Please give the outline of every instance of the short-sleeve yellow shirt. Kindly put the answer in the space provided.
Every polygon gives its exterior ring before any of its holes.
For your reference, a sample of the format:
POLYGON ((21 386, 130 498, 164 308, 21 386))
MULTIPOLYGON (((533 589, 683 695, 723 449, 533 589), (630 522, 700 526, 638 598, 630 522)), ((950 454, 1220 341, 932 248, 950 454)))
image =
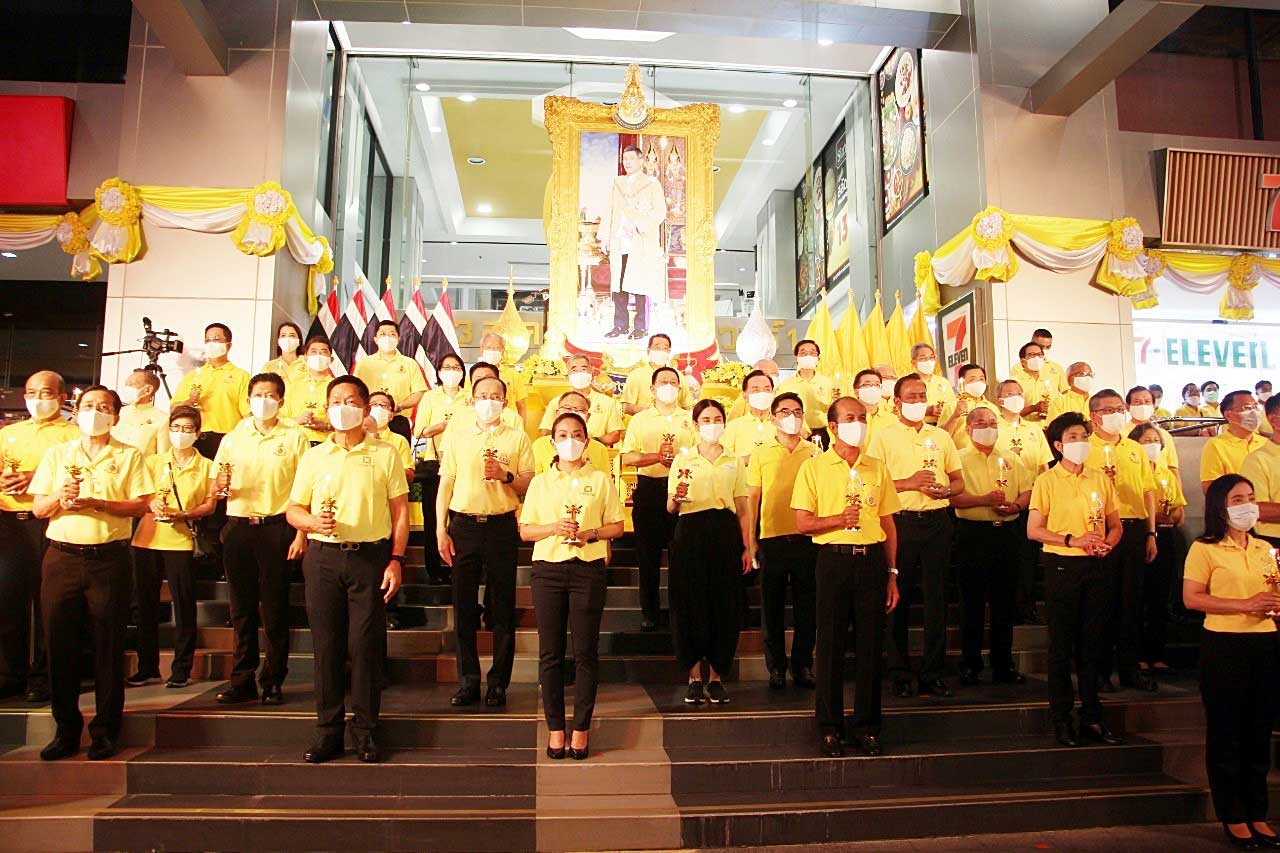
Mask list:
POLYGON ((146 457, 167 451, 170 445, 168 431, 168 411, 151 403, 124 406, 120 412, 118 422, 112 430, 113 437, 125 444, 135 447, 146 457))
MULTIPOLYGON (((1095 531, 1105 535, 1105 517, 1116 511, 1115 490, 1109 478, 1096 469, 1083 467, 1077 475, 1068 471, 1059 463, 1036 478, 1029 508, 1038 511, 1045 520, 1044 525, 1049 531, 1061 535, 1069 534, 1075 539, 1090 531, 1092 518, 1099 518, 1095 531)), ((1075 557, 1088 556, 1082 548, 1047 544, 1043 546, 1046 552, 1075 557)))
POLYGON ((1089 404, 1090 396, 1071 389, 1055 398, 1050 403, 1049 409, 1043 423, 1046 429, 1058 416, 1070 412, 1080 413, 1087 421, 1090 416, 1089 404))
MULTIPOLYGON (((1240 474, 1250 480, 1253 485, 1256 502, 1265 502, 1280 503, 1280 444, 1268 440, 1260 447, 1247 455, 1240 469, 1240 474)), ((1280 537, 1280 523, 1270 522, 1259 522, 1255 527, 1260 536, 1280 537)))
MULTIPOLYGON (((15 463, 19 472, 34 472, 48 451, 58 445, 78 440, 80 433, 78 427, 58 414, 53 418, 42 421, 27 419, 0 428, 0 452, 6 471, 15 463)), ((11 512, 30 512, 33 506, 33 499, 30 492, 11 496, 0 491, 0 510, 11 512)))
POLYGON ((421 366, 413 359, 396 351, 388 357, 380 353, 371 354, 360 360, 356 365, 354 375, 364 381, 371 393, 382 391, 391 395, 397 407, 403 407, 406 399, 414 393, 427 391, 426 381, 421 366))
POLYGON ((902 507, 892 478, 883 462, 861 452, 852 468, 858 477, 851 476, 849 464, 832 449, 806 460, 800 467, 791 499, 792 510, 805 510, 817 517, 829 517, 843 514, 850 496, 857 495, 861 502, 858 528, 854 530, 839 528, 812 537, 816 544, 869 545, 884 541, 886 537, 881 519, 898 511, 902 507))
MULTIPOLYGON (((572 472, 549 469, 535 476, 531 482, 519 518, 520 524, 533 525, 551 524, 569 517, 568 507, 578 507, 576 518, 580 531, 595 530, 623 519, 622 505, 611 477, 587 465, 572 472)), ((604 559, 607 553, 607 542, 598 541, 577 546, 564 544, 558 534, 534 542, 533 560, 557 563, 575 560, 590 562, 604 559)))
MULTIPOLYGON (((588 435, 592 438, 599 438, 607 433, 622 429, 623 425, 622 413, 615 398, 594 390, 589 390, 587 394, 589 409, 587 420, 588 435)), ((557 415, 561 395, 557 395, 548 404, 539 425, 539 430, 550 431, 557 415)))
MULTIPOLYGON (((153 493, 153 486, 141 453, 134 448, 111 439, 94 460, 85 454, 80 438, 51 448, 41 461, 33 477, 29 491, 31 495, 54 496, 72 478, 71 467, 77 469, 81 481, 80 494, 82 498, 93 498, 108 501, 130 501, 153 493)), ((46 534, 48 539, 74 545, 99 545, 121 540, 128 540, 132 532, 132 519, 90 509, 64 510, 60 505, 50 518, 46 534)))
POLYGON ((700 453, 696 446, 681 448, 673 464, 671 475, 668 479, 668 495, 674 495, 680 483, 688 483, 687 501, 678 504, 677 513, 683 515, 707 510, 722 509, 735 510, 735 498, 745 498, 748 493, 746 482, 746 466, 741 459, 723 449, 720 455, 711 461, 700 453))
POLYGON ((996 448, 999 452, 1012 454, 1018 457, 1029 471, 1039 473, 1053 461, 1052 453, 1043 429, 1039 424, 1020 417, 1012 421, 1006 420, 1002 414, 998 423, 998 436, 996 448))
MULTIPOLYGON (((938 427, 924 424, 917 430, 899 422, 878 430, 871 438, 866 450, 867 455, 883 461, 894 480, 905 479, 924 469, 933 470, 936 482, 945 485, 949 484, 949 474, 962 470, 954 443, 946 432, 938 427)), ((917 491, 906 491, 898 495, 903 510, 924 511, 945 508, 950 504, 947 498, 935 499, 917 491)))
POLYGON ((748 414, 729 422, 721 439, 722 446, 729 452, 736 456, 749 458, 760 449, 777 443, 776 428, 771 415, 760 418, 748 414))
MULTIPOLYGON (((665 415, 651 407, 632 416, 619 452, 658 453, 666 435, 671 437, 677 451, 696 443, 696 434, 692 422, 687 411, 677 408, 665 415)), ((652 477, 667 477, 671 469, 656 462, 652 465, 637 468, 637 474, 652 477)))
POLYGON ((502 467, 516 476, 534 473, 534 460, 530 441, 524 430, 513 428, 500 421, 494 428, 484 429, 473 422, 465 427, 456 421, 448 430, 452 431, 441 460, 440 477, 454 481, 449 509, 454 512, 476 515, 499 515, 515 511, 519 505, 519 499, 510 484, 487 481, 483 478, 485 452, 491 451, 502 467))
POLYGON ((798 535, 796 515, 791 506, 791 501, 800 469, 807 460, 819 456, 823 451, 810 441, 800 440, 793 451, 776 441, 753 452, 747 470, 747 485, 749 489, 759 488, 761 492, 759 511, 760 525, 759 535, 761 539, 789 535, 798 535))
POLYGON ((1209 439, 1202 448, 1200 470, 1200 482, 1209 482, 1229 473, 1240 473, 1246 456, 1267 444, 1267 440, 1254 433, 1243 439, 1224 431, 1220 434, 1209 439))
POLYGON ((1086 466, 1106 473, 1108 464, 1114 469, 1115 475, 1111 478, 1116 490, 1117 507, 1122 519, 1146 519, 1145 492, 1157 490, 1152 467, 1140 444, 1126 437, 1121 437, 1115 442, 1107 442, 1095 433, 1089 437, 1090 453, 1085 462, 1086 466))
MULTIPOLYGON (((326 373, 320 376, 314 376, 307 370, 301 375, 288 382, 285 398, 279 414, 281 418, 286 418, 296 423, 304 419, 307 413, 311 414, 314 420, 323 423, 327 423, 328 386, 334 377, 326 373)), ((303 431, 310 442, 324 441, 331 435, 331 431, 319 431, 303 426, 303 431)))
POLYGON ((314 514, 322 513, 326 499, 332 499, 336 530, 333 536, 308 534, 309 539, 333 542, 376 542, 389 538, 392 533, 391 501, 408 493, 405 469, 399 454, 391 444, 373 438, 367 434, 362 441, 350 449, 343 448, 331 438, 306 450, 299 462, 288 501, 305 507, 314 514))
POLYGON ((250 374, 229 361, 217 367, 207 363, 183 376, 172 399, 180 403, 188 399, 194 389, 199 388, 198 398, 203 431, 222 434, 230 433, 241 420, 249 415, 248 398, 250 374))
MULTIPOLYGON (((993 449, 990 453, 984 453, 972 445, 958 452, 966 495, 983 496, 997 489, 999 481, 1003 480, 1007 482, 1003 489, 1006 501, 1012 502, 1021 494, 1031 490, 1035 478, 1016 456, 993 449)), ((959 508, 955 510, 957 517, 965 520, 988 522, 1005 522, 1015 520, 1017 516, 1000 515, 991 507, 959 508)))
MULTIPOLYGON (((1269 543, 1250 535, 1247 548, 1241 548, 1228 536, 1217 543, 1193 542, 1189 549, 1184 565, 1184 579, 1205 584, 1209 594, 1217 598, 1244 599, 1269 590, 1264 577, 1276 568, 1269 543)), ((1229 633, 1269 633, 1277 630, 1272 618, 1246 613, 1236 614, 1206 614, 1203 625, 1206 630, 1229 633)))
MULTIPOLYGON (((146 467, 158 495, 161 489, 170 490, 164 502, 175 511, 180 505, 183 511, 190 511, 205 502, 208 493, 212 462, 197 451, 185 467, 180 465, 171 450, 146 458, 146 467)), ((190 551, 193 547, 193 537, 189 525, 181 521, 160 522, 149 512, 139 520, 132 543, 136 547, 165 551, 190 551)))
POLYGON ((827 413, 835 391, 832 379, 815 371, 813 375, 807 378, 801 376, 797 373, 782 380, 775 389, 775 395, 789 392, 797 394, 802 400, 805 416, 805 424, 812 430, 827 428, 827 413))
POLYGON ((231 517, 273 516, 284 513, 288 506, 290 490, 300 458, 310 447, 310 442, 301 428, 290 421, 281 419, 265 434, 259 431, 253 418, 245 418, 222 440, 215 458, 211 476, 216 477, 223 462, 231 465, 231 485, 227 502, 227 515, 231 517))

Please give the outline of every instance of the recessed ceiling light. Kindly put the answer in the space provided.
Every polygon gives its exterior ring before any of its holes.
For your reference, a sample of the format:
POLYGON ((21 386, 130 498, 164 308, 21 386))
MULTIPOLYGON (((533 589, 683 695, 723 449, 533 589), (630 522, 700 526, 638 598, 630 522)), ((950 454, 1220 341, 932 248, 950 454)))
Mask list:
POLYGON ((86 348, 89 346, 87 343, 81 342, 76 345, 81 348, 86 348))
POLYGON ((415 89, 420 92, 428 92, 431 88, 429 84, 424 82, 420 82, 415 85, 415 89))
POLYGON ((459 245, 458 241, 450 241, 450 245, 452 246, 456 246, 459 245))
POLYGON ((776 141, 775 139, 764 139, 761 144, 764 146, 769 147, 774 145, 776 141))
POLYGON ((442 129, 438 126, 433 125, 429 128, 431 133, 436 134, 441 133, 442 129))
POLYGON ((476 97, 472 94, 462 94, 457 96, 457 100, 466 103, 471 103, 476 101, 476 97))
POLYGON ((827 38, 820 38, 816 41, 820 46, 825 47, 831 46, 834 44, 834 40, 827 38))
POLYGON ((575 27, 563 27, 567 32, 581 39, 592 40, 626 41, 645 42, 656 42, 672 36, 673 32, 630 29, 575 27))
POLYGON ((798 102, 794 99, 787 99, 782 102, 782 105, 786 108, 793 108, 797 106, 798 102))
POLYGON ((483 165, 487 162, 485 158, 477 156, 467 157, 467 162, 472 165, 483 165))
POLYGON ((481 203, 476 206, 476 211, 478 214, 485 215, 492 213, 493 209, 491 204, 487 203, 481 203))
POLYGON ((738 269, 739 272, 743 272, 744 273, 746 272, 746 268, 740 267, 738 269))
POLYGON ((738 104, 733 104, 728 107, 728 111, 733 114, 742 114, 746 112, 746 107, 742 105, 738 104))
POLYGON ((719 172, 721 168, 719 165, 713 165, 712 169, 713 173, 715 172, 719 172))
POLYGON ((406 18, 401 21, 402 26, 403 25, 407 25, 411 23, 411 21, 407 18, 406 18))
POLYGON ((0 252, 0 256, 7 258, 16 258, 17 256, 15 253, 6 251, 1 253, 0 252))

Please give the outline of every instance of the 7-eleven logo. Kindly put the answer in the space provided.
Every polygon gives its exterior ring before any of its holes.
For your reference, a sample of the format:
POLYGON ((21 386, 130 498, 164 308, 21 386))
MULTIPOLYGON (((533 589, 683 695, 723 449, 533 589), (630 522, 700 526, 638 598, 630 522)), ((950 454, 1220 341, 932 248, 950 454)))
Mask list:
MULTIPOLYGON (((1271 213, 1268 229, 1272 231, 1280 231, 1280 193, 1277 193, 1272 202, 1271 213)), ((1261 177, 1261 187, 1264 189, 1280 189, 1280 174, 1264 174, 1261 177)))

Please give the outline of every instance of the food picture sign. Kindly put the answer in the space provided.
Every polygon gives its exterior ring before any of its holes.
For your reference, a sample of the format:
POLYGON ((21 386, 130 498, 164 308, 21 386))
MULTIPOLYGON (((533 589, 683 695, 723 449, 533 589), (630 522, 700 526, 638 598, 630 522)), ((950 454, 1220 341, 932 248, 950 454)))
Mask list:
POLYGON ((919 51, 896 49, 878 73, 881 135, 881 161, 883 184, 884 232, 888 232, 902 214, 927 193, 922 110, 921 84, 919 73, 919 51))

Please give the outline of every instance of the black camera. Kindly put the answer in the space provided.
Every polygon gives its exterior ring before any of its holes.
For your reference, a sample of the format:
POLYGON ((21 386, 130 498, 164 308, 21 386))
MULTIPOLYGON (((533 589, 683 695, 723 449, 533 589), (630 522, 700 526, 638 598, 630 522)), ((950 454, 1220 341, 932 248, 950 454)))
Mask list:
POLYGON ((144 316, 142 320, 144 331, 144 337, 142 341, 142 347, 150 364, 155 364, 161 354, 169 352, 182 353, 184 349, 184 343, 178 339, 178 333, 172 331, 167 328, 158 332, 154 330, 150 318, 144 316))

